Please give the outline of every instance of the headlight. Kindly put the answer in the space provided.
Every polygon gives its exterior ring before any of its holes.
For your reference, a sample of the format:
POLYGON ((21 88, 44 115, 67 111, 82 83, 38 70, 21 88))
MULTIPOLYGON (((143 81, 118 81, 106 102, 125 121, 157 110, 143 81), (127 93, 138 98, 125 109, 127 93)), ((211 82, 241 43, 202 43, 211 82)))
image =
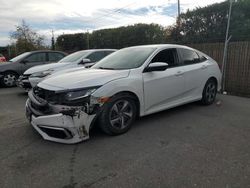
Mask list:
POLYGON ((54 71, 52 70, 45 70, 47 71, 38 72, 31 75, 30 77, 39 77, 40 78, 45 77, 49 75, 54 71))
POLYGON ((100 86, 97 86, 93 87, 86 88, 79 90, 75 91, 71 91, 67 92, 64 96, 64 99, 66 103, 74 103, 77 104, 75 103, 83 104, 81 103, 86 102, 86 98, 87 100, 91 94, 97 90, 100 86))

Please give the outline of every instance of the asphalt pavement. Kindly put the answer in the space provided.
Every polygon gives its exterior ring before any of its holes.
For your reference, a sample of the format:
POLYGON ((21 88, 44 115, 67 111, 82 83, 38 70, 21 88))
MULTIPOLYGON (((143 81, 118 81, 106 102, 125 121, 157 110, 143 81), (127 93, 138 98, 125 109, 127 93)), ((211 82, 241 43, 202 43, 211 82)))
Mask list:
POLYGON ((128 188, 132 187, 153 188, 157 187, 172 188, 192 187, 207 188, 245 188, 250 187, 250 99, 232 96, 219 95, 216 103, 210 106, 203 106, 197 103, 193 103, 141 118, 137 121, 129 132, 123 135, 111 137, 104 134, 98 128, 91 131, 90 140, 74 145, 66 145, 45 141, 29 124, 24 117, 24 106, 28 95, 19 88, 0 88, 0 188, 25 188, 29 187, 42 188, 98 188, 102 187, 109 188, 128 188))

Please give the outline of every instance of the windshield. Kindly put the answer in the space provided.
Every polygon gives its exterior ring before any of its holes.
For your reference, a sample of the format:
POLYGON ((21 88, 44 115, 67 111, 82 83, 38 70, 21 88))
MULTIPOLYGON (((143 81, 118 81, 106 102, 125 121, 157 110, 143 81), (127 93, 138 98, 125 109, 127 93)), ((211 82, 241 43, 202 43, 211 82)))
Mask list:
POLYGON ((88 51, 79 51, 74 53, 73 53, 65 57, 59 61, 59 63, 63 63, 74 62, 82 59, 87 56, 90 52, 88 51))
POLYGON ((116 70, 125 69, 131 69, 140 67, 145 61, 152 53, 152 52, 156 50, 156 48, 150 47, 132 47, 130 48, 126 48, 113 53, 110 55, 106 57, 93 66, 92 68, 107 69, 112 69, 116 70))
POLYGON ((19 55, 9 60, 11 62, 15 62, 20 60, 21 59, 22 59, 28 55, 32 53, 30 52, 26 52, 24 53, 19 55))

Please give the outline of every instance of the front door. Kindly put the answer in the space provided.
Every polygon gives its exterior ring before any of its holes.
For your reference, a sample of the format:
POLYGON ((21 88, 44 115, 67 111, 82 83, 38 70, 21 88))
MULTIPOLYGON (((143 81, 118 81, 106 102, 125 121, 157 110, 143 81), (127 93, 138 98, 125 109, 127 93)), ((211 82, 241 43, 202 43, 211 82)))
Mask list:
POLYGON ((176 49, 166 49, 161 51, 152 59, 151 63, 158 62, 164 62, 169 64, 168 68, 164 71, 147 72, 143 73, 144 90, 144 94, 145 114, 147 114, 159 111, 174 105, 180 100, 181 100, 183 95, 184 89, 184 82, 183 73, 184 75, 183 67, 179 65, 178 55, 176 49))
POLYGON ((28 69, 34 66, 41 65, 45 64, 47 62, 46 53, 44 52, 39 52, 32 54, 23 60, 23 62, 21 68, 22 70, 21 71, 22 73, 26 71, 28 69))

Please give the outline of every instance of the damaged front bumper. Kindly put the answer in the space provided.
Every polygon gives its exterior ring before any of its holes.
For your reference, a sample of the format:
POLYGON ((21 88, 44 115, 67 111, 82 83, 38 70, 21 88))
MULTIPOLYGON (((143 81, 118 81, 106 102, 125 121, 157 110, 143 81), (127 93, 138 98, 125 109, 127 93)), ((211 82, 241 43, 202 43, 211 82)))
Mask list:
POLYGON ((38 133, 46 140, 63 143, 70 144, 76 143, 80 142, 89 138, 89 134, 90 128, 96 117, 99 110, 99 108, 90 114, 86 106, 78 107, 73 107, 58 105, 53 105, 49 104, 44 101, 38 101, 30 90, 28 99, 26 102, 26 116, 27 118, 38 133))
POLYGON ((21 88, 22 88, 26 91, 29 91, 32 87, 29 81, 29 75, 21 75, 16 82, 16 85, 21 88))

